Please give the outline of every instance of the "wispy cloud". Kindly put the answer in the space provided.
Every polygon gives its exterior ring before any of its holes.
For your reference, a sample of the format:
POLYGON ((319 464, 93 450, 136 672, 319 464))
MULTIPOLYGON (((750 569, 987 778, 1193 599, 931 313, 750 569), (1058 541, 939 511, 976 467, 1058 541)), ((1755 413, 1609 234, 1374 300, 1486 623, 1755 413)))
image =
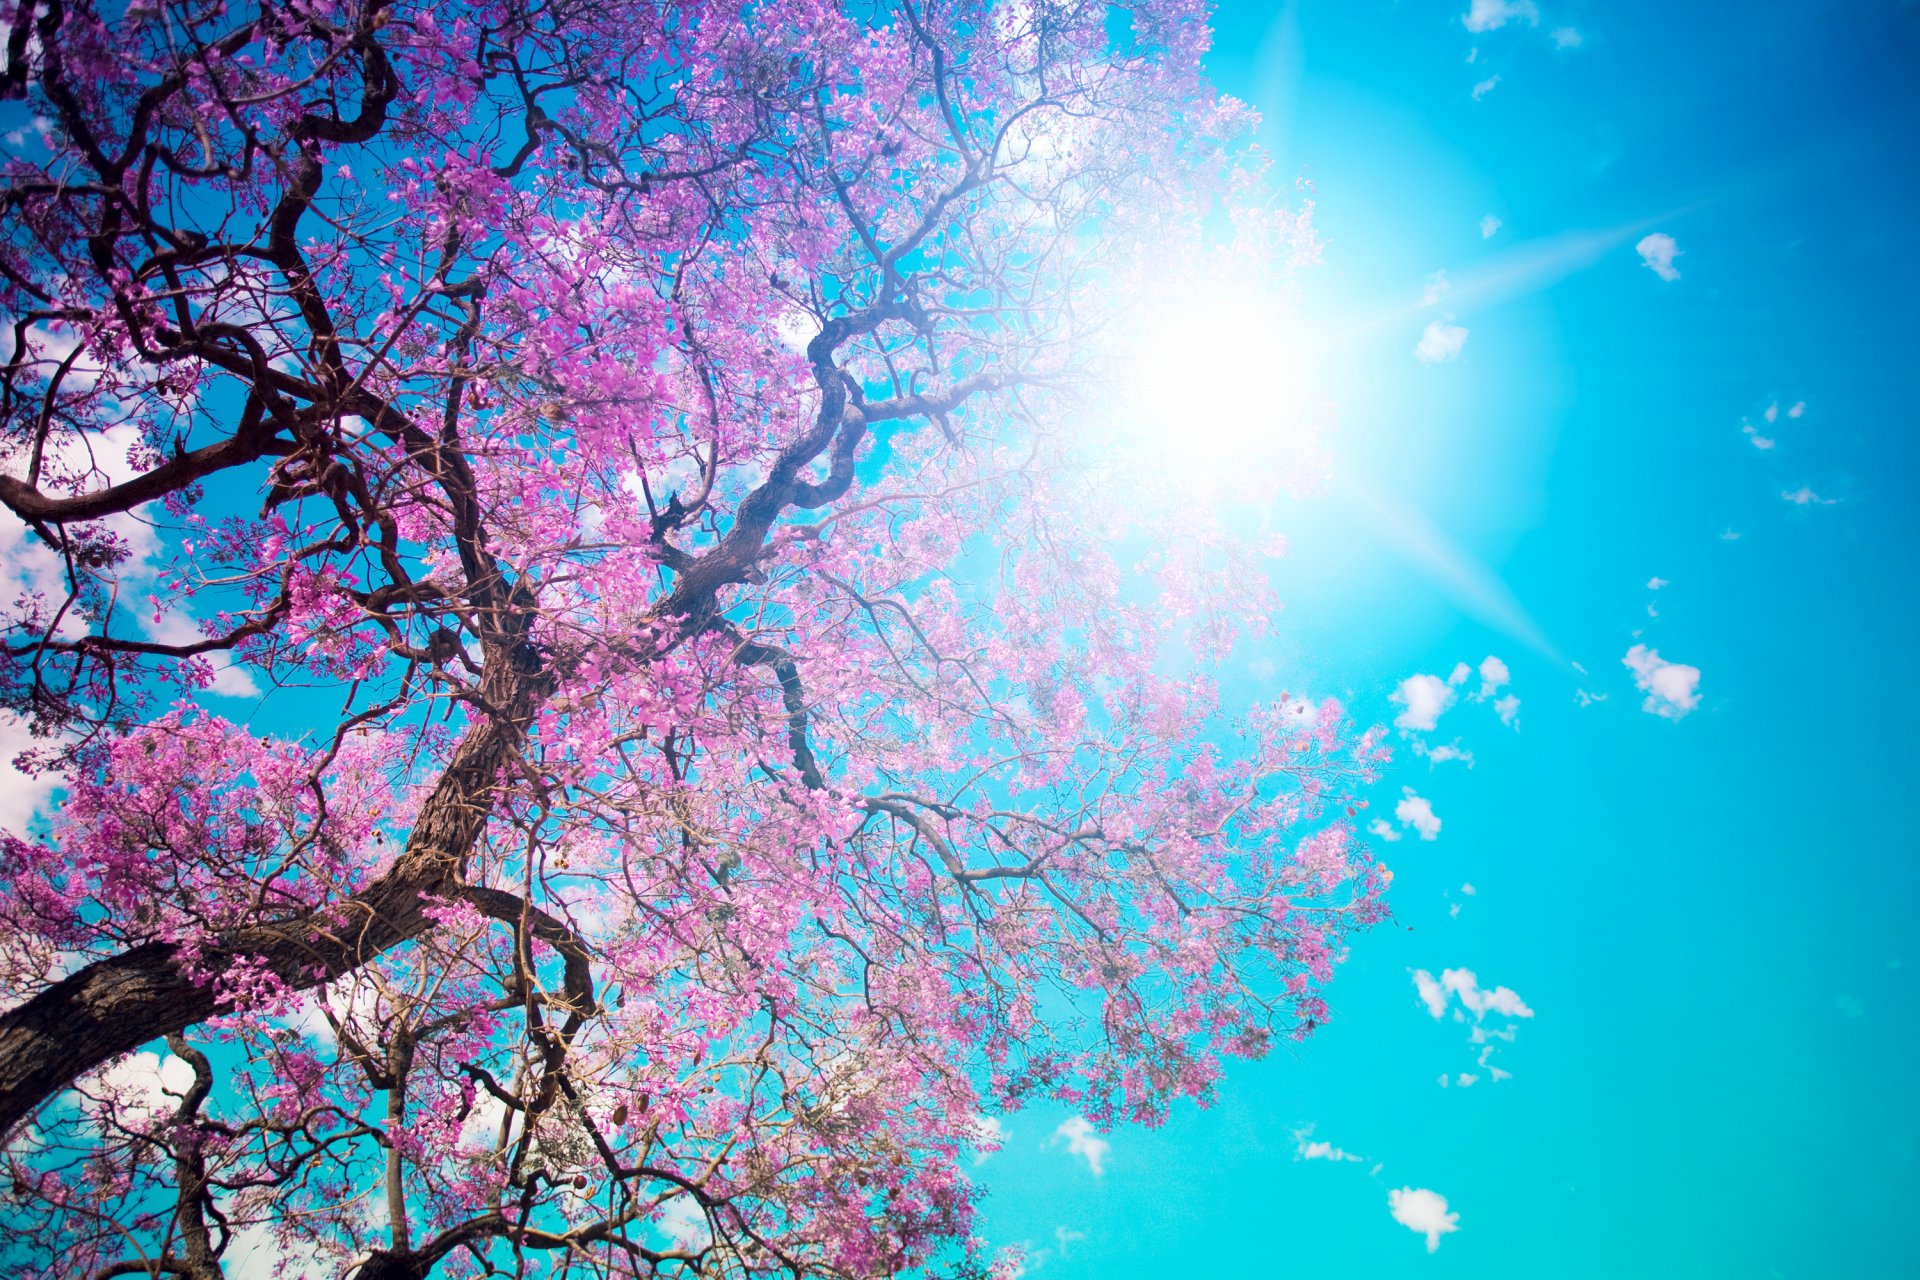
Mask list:
POLYGON ((1312 1140, 1313 1125, 1292 1131, 1296 1144, 1295 1159, 1300 1161, 1317 1160, 1359 1163, 1364 1162, 1364 1157, 1346 1151, 1328 1142, 1312 1140))
POLYGON ((1540 17, 1538 8, 1534 0, 1471 0, 1469 11, 1462 18, 1462 22, 1468 31, 1478 33, 1499 29, 1510 22, 1523 22, 1530 26, 1538 24, 1540 17))
POLYGON ((1451 362, 1459 357, 1469 336, 1469 330, 1463 326, 1436 319, 1427 324, 1415 349, 1415 354, 1422 364, 1433 364, 1451 362))
POLYGON ((1805 485, 1796 490, 1783 491, 1781 496, 1784 500, 1797 506, 1824 505, 1836 505, 1840 500, 1823 497, 1805 485))
POLYGON ((1075 1116, 1061 1123, 1055 1130, 1054 1142, 1064 1141, 1070 1153, 1085 1159, 1090 1170, 1096 1177, 1103 1176, 1105 1162, 1111 1150, 1111 1143, 1099 1135, 1092 1124, 1085 1117, 1075 1116))

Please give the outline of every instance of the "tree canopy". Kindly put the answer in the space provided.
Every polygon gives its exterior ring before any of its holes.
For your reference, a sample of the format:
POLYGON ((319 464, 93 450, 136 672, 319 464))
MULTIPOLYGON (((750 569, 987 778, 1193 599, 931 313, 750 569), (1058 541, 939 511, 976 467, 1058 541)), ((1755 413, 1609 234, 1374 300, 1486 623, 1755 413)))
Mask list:
POLYGON ((27 764, 60 779, 48 816, 0 838, 0 1124, 8 1133, 2 1258, 27 1274, 219 1276, 275 1256, 294 1274, 872 1276, 986 1267, 966 1165, 998 1114, 1050 1097, 1105 1125, 1208 1096, 1224 1063, 1312 1031, 1346 934, 1379 918, 1385 879, 1352 830, 1349 793, 1380 755, 1334 703, 1292 699, 1228 716, 1208 666, 1273 614, 1257 557, 1208 506, 1121 464, 1092 392, 1113 378, 1113 335, 1175 260, 1278 279, 1310 247, 1307 220, 1267 192, 1244 109, 1205 84, 1206 10, 1198 3, 473 0, 18 0, 0 84, 22 129, 0 186, 0 504, 28 570, 5 610, 0 699, 39 736, 27 764))

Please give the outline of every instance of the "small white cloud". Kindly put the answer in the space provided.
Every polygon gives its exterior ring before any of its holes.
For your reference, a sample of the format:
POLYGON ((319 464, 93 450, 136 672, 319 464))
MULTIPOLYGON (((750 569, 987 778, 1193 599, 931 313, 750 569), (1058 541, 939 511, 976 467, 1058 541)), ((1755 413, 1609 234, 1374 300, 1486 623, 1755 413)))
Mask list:
POLYGON ((1111 1150, 1111 1143, 1099 1135, 1092 1124, 1085 1117, 1075 1116, 1061 1123, 1054 1132, 1054 1141, 1065 1141, 1070 1153, 1085 1159, 1091 1172, 1097 1177, 1103 1175, 1105 1161, 1111 1150))
POLYGON ((1293 1132, 1296 1143, 1296 1160, 1322 1160, 1359 1163, 1363 1162, 1364 1158, 1341 1149, 1328 1142, 1310 1140, 1314 1129, 1310 1126, 1293 1132))
POLYGON ((1799 506, 1822 505, 1836 505, 1837 499, 1824 498, 1807 486, 1803 486, 1797 490, 1782 492, 1782 499, 1799 506))
POLYGON ((1442 826, 1442 820, 1434 814, 1430 801, 1418 795, 1409 787, 1403 787, 1403 799, 1396 804, 1395 815, 1403 825, 1414 827, 1423 841, 1436 840, 1442 826))
POLYGON ((1434 305, 1453 288, 1445 270, 1438 270, 1429 275, 1426 279, 1420 304, 1423 308, 1434 305))
POLYGON ((1501 77, 1498 73, 1476 83, 1471 90, 1471 95, 1474 101, 1481 101, 1497 87, 1501 81, 1501 77))
POLYGON ((1462 883, 1461 892, 1467 896, 1477 896, 1477 890, 1471 882, 1462 883))
POLYGON ((1454 703, 1456 694, 1451 686, 1434 675, 1416 674, 1402 681, 1390 697, 1390 701, 1405 708, 1395 719, 1394 724, 1403 730, 1419 732, 1433 731, 1441 714, 1454 703))
POLYGON ((1636 249, 1645 265, 1664 281, 1670 282, 1680 278, 1680 273, 1673 265, 1674 259, 1682 253, 1672 235, 1657 232, 1648 235, 1637 242, 1636 249))
POLYGON ((1458 358, 1462 351, 1469 335, 1468 328, 1436 319, 1426 326, 1415 349, 1416 356, 1423 364, 1435 364, 1449 362, 1458 358))
POLYGON ((1763 415, 1766 422, 1770 424, 1774 423, 1778 420, 1779 412, 1779 407, 1777 402, 1769 404, 1763 415))
POLYGON ((1742 428, 1743 433, 1748 437, 1750 442, 1756 449, 1764 451, 1771 450, 1777 445, 1775 439, 1761 434, 1759 430, 1750 423, 1743 423, 1742 428))
POLYGON ((1858 998, 1843 993, 1837 998, 1836 1006, 1843 1015, 1851 1019, 1859 1019, 1864 1017, 1866 1012, 1864 1005, 1858 998))
POLYGON ((1722 541, 1732 542, 1740 539, 1742 534, 1728 526, 1719 536, 1722 541))
POLYGON ((1662 589, 1671 584, 1668 580, 1655 576, 1647 581, 1647 589, 1657 591, 1662 589))
POLYGON ((1588 707, 1596 703, 1607 701, 1608 695, 1604 693, 1596 694, 1584 689, 1580 689, 1574 694, 1578 705, 1583 708, 1588 707))
POLYGON ((1787 412, 1789 418, 1797 419, 1803 416, 1807 407, 1805 401, 1800 401, 1791 406, 1787 412))
POLYGON ((1511 673, 1504 661, 1490 654, 1480 665, 1478 669, 1482 679, 1482 685, 1475 697, 1477 701, 1484 701, 1493 696, 1511 680, 1511 673))
POLYGON ((1477 33, 1498 29, 1512 21, 1522 21, 1530 25, 1539 25, 1539 9, 1533 0, 1471 0, 1469 11, 1463 16, 1462 21, 1467 30, 1477 33))
POLYGON ((1578 29, 1570 26, 1563 26, 1551 31, 1550 36, 1556 49, 1561 51, 1576 49, 1583 45, 1584 39, 1578 29))
POLYGON ((1456 664, 1446 680, 1448 684, 1454 686, 1463 685, 1471 676, 1472 670, 1466 663, 1462 662, 1456 664))
POLYGON ((1488 213, 1480 220, 1479 227, 1483 239, 1490 239, 1499 231, 1503 224, 1502 220, 1488 213))
POLYGON ((1402 839, 1401 833, 1393 827, 1384 819, 1377 818, 1370 823, 1368 830, 1376 837, 1388 842, 1396 842, 1402 839))
POLYGON ((1426 1237, 1428 1253, 1436 1252, 1442 1236, 1458 1230, 1459 1213, 1448 1211, 1448 1200, 1434 1191, 1405 1187, 1389 1191, 1390 1212, 1396 1222, 1426 1237))
POLYGON ((1504 725, 1518 729, 1517 718, 1520 709, 1521 703, 1517 696, 1507 695, 1496 700, 1493 705, 1495 710, 1504 725))
POLYGON ((1699 668, 1666 660, 1643 644, 1635 644, 1625 656, 1622 662, 1633 671, 1637 687, 1648 695, 1643 704, 1644 711, 1677 721, 1699 705, 1698 688, 1702 674, 1699 668))

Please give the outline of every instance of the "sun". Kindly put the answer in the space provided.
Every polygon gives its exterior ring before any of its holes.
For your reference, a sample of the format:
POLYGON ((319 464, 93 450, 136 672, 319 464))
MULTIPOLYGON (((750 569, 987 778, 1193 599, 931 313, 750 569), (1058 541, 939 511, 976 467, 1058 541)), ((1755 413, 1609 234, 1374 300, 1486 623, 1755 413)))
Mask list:
POLYGON ((1210 472, 1238 464, 1265 468, 1295 462, 1312 447, 1325 408, 1306 342, 1281 298, 1234 290, 1197 291, 1174 302, 1141 308, 1121 338, 1111 390, 1113 423, 1127 444, 1150 455, 1156 464, 1210 472))

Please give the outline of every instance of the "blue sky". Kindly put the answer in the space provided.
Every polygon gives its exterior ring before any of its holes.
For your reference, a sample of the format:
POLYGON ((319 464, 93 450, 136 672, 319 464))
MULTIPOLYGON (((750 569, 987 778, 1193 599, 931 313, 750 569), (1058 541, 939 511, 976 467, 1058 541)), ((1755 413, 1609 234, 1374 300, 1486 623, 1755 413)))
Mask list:
POLYGON ((1239 697, 1303 688, 1344 697, 1364 719, 1420 718, 1392 696, 1407 678, 1501 658, 1520 706, 1509 727, 1473 673, 1429 732, 1405 732, 1370 813, 1389 820, 1397 922, 1360 939, 1332 991, 1336 1020, 1302 1049, 1232 1071, 1217 1107, 1097 1139, 1100 1168, 1054 1133, 1063 1112, 1010 1116, 1007 1147, 981 1165, 991 1241, 1028 1243, 1030 1277, 1100 1276, 1860 1277, 1920 1275, 1920 1107, 1911 1084, 1920 1047, 1920 883, 1914 825, 1920 607, 1915 604, 1920 183, 1920 5, 1835 4, 1332 3, 1224 5, 1213 67, 1217 81, 1262 109, 1280 173, 1311 178, 1327 252, 1306 283, 1302 319, 1327 342, 1335 480, 1328 493, 1269 513, 1295 547, 1280 569, 1284 634, 1233 675, 1239 697), (1474 973, 1473 1002, 1504 985, 1533 1016, 1474 1015, 1454 992, 1433 1018, 1412 974, 1474 973), (1436 1248, 1390 1213, 1390 1191, 1433 1191, 1459 1219, 1436 1248), (1683 704, 1653 704, 1622 659, 1638 644, 1700 675, 1669 674, 1683 704), (1432 841, 1391 815, 1409 786, 1441 822, 1432 841), (1670 237, 1675 255, 1666 280, 1635 249, 1650 235, 1670 237), (1304 1128, 1358 1161, 1299 1158, 1304 1128), (1474 758, 1433 763, 1432 748, 1455 743, 1474 758))

